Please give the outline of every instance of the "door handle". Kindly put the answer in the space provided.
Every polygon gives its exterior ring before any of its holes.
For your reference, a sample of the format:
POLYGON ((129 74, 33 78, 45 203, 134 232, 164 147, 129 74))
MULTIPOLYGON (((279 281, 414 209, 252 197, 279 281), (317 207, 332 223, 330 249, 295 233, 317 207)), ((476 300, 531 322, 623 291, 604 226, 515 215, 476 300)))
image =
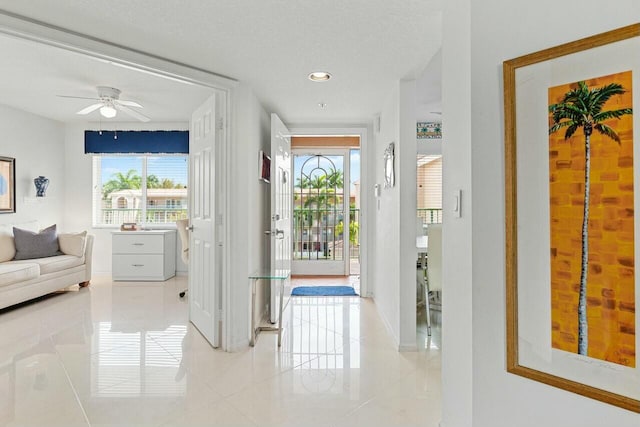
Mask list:
POLYGON ((185 227, 187 231, 192 231, 194 230, 194 226, 192 225, 185 227))
POLYGON ((264 232, 267 235, 275 236, 278 239, 284 239, 284 230, 276 229, 274 230, 268 230, 264 232))

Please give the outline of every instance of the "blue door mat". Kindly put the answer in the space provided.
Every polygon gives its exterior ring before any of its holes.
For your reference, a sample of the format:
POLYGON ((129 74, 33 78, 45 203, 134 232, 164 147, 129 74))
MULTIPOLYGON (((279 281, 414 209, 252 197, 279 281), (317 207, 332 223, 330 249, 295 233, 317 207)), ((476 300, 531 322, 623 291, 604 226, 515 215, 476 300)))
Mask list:
POLYGON ((291 295, 294 296, 358 296, 353 287, 345 286, 301 286, 293 288, 291 295))

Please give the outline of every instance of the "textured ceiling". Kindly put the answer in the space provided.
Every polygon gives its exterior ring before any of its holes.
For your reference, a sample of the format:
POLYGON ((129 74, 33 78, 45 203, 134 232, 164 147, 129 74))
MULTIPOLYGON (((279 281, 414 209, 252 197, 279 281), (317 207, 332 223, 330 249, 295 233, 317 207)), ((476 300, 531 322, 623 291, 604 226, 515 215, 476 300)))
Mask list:
MULTIPOLYGON (((157 122, 187 121, 195 107, 201 104, 210 95, 210 91, 198 86, 181 83, 120 67, 76 53, 28 41, 8 37, 0 36, 0 50, 2 57, 2 65, 0 69, 0 102, 7 105, 45 117, 64 122, 98 121, 101 117, 98 110, 84 117, 74 113, 96 102, 91 100, 63 98, 57 95, 88 97, 97 97, 97 86, 110 86, 121 90, 120 100, 133 100, 143 105, 143 109, 134 108, 157 122)), ((112 121, 125 122, 138 122, 124 113, 119 113, 112 121)), ((101 119, 106 123, 110 120, 101 119)))
MULTIPOLYGON (((441 0, 252 0, 191 0, 186 2, 177 0, 66 0, 62 1, 38 0, 20 1, 0 0, 1 9, 47 23, 231 77, 251 86, 266 108, 281 115, 287 122, 343 122, 368 120, 380 110, 395 81, 402 78, 417 78, 441 45, 441 0), (325 70, 333 73, 333 80, 323 83, 311 83, 306 77, 312 70, 325 70), (321 110, 317 103, 326 103, 327 107, 321 110)), ((76 77, 69 77, 70 85, 76 78, 82 92, 95 82, 76 77)), ((108 80, 109 75, 104 75, 101 80, 108 80)), ((65 93, 72 89, 64 86, 65 93)))

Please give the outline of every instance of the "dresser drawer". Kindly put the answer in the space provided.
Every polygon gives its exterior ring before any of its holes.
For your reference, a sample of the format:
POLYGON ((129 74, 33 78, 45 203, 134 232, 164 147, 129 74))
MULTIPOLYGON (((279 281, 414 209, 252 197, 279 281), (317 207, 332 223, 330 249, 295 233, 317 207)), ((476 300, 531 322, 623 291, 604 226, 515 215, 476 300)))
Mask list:
POLYGON ((137 280, 141 279, 154 280, 163 280, 163 255, 159 254, 149 255, 150 254, 130 255, 114 254, 112 259, 113 261, 112 272, 114 280, 137 280))
POLYGON ((112 242, 113 247, 112 250, 113 254, 161 254, 165 251, 163 246, 164 238, 162 235, 145 235, 143 231, 136 234, 122 234, 114 235, 112 242))

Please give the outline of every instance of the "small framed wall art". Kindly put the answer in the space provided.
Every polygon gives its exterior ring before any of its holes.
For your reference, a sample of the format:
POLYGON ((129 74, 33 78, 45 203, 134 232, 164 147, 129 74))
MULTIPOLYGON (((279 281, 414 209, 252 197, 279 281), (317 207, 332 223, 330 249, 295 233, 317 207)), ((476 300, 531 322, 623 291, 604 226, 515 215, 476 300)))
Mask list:
POLYGON ((442 138, 442 124, 437 122, 417 122, 417 139, 438 139, 442 138))
POLYGON ((264 151, 260 150, 259 153, 259 178, 262 182, 270 183, 271 159, 264 151))
POLYGON ((0 213, 16 213, 15 173, 15 159, 13 158, 0 156, 0 213))

